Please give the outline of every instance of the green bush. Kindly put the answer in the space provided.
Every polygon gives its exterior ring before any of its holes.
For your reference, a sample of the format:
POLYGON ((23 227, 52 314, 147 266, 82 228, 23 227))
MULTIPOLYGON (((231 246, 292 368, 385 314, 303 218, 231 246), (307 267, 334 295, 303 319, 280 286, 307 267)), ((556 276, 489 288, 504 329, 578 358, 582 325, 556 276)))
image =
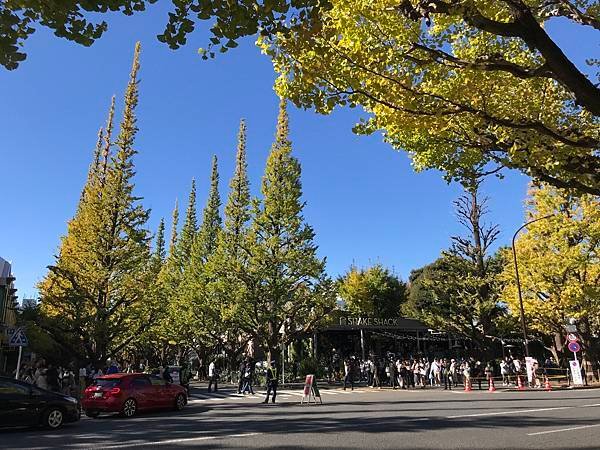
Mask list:
POLYGON ((323 373, 323 369, 320 365, 317 359, 310 357, 304 359, 300 362, 299 369, 299 375, 303 377, 310 374, 314 374, 317 378, 322 377, 323 373))

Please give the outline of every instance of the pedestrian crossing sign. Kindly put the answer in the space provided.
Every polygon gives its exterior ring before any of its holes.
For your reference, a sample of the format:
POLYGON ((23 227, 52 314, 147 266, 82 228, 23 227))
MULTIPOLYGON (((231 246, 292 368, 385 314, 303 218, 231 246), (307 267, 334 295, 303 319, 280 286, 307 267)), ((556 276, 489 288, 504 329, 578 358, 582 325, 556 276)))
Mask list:
POLYGON ((28 346, 28 340, 26 336, 23 328, 15 328, 9 331, 9 346, 16 347, 28 346))

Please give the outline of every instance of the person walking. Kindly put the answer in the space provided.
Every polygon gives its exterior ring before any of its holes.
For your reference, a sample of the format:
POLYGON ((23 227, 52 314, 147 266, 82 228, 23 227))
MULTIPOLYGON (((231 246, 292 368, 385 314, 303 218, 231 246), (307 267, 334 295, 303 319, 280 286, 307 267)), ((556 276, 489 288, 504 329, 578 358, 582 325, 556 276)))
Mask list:
POLYGON ((188 363, 184 362, 181 367, 180 370, 180 378, 179 376, 180 385, 184 387, 185 388, 187 393, 189 394, 189 385, 191 376, 191 372, 188 363))
POLYGON ((354 390, 353 368, 353 367, 350 359, 346 359, 345 361, 344 359, 344 371, 345 375, 344 380, 344 385, 343 389, 346 390, 346 385, 347 387, 348 381, 351 385, 351 390, 354 390))
POLYGON ((389 384, 391 388, 395 390, 396 388, 396 369, 394 361, 392 357, 389 357, 388 365, 389 375, 389 384))
POLYGON ((488 389, 490 389, 493 383, 494 371, 491 361, 488 361, 486 365, 484 370, 488 385, 488 389))
POLYGON ((214 382, 214 392, 217 392, 218 388, 218 372, 214 361, 211 361, 208 368, 208 375, 209 381, 208 388, 208 392, 211 392, 211 389, 214 382))
POLYGON ((240 362, 239 366, 239 370, 238 374, 239 378, 238 385, 238 389, 237 393, 240 394, 242 393, 242 389, 244 385, 244 381, 246 370, 246 360, 242 359, 240 362))
POLYGON ((60 392, 61 388, 60 380, 58 370, 53 364, 49 364, 46 373, 46 377, 47 381, 48 389, 54 392, 60 392))
POLYGON ((252 386, 254 374, 254 365, 252 360, 249 357, 246 362, 244 377, 244 385, 242 391, 244 395, 247 391, 254 396, 253 386, 252 386))
POLYGON ((272 403, 275 403, 276 399, 278 383, 278 379, 276 366, 276 362, 274 360, 270 362, 270 366, 267 368, 266 377, 267 390, 266 397, 263 403, 267 404, 272 392, 272 403))

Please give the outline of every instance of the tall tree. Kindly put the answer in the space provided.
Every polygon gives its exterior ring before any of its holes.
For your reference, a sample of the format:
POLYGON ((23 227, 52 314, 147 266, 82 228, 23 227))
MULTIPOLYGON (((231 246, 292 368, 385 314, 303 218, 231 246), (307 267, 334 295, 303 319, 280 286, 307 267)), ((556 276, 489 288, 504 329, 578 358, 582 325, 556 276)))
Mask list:
POLYGON ((172 213, 172 222, 169 243, 168 256, 174 256, 175 252, 175 249, 177 241, 177 236, 178 238, 177 232, 179 217, 179 212, 178 201, 176 200, 174 209, 172 213))
POLYGON ((192 179, 191 187, 188 202, 188 206, 186 212, 185 220, 175 248, 175 257, 177 262, 177 266, 180 273, 182 272, 189 261, 194 240, 198 230, 196 212, 196 189, 195 180, 192 179))
POLYGON ((157 276, 166 258, 165 241, 165 223, 163 218, 161 218, 157 231, 155 241, 154 258, 158 266, 158 270, 156 273, 157 276))
POLYGON ((234 175, 229 183, 230 189, 224 211, 224 226, 219 232, 215 251, 208 257, 204 267, 204 298, 195 304, 196 315, 204 325, 206 334, 212 342, 219 342, 233 362, 244 348, 249 340, 248 334, 243 332, 237 323, 237 306, 243 303, 242 299, 246 292, 243 283, 239 282, 247 271, 248 259, 246 248, 248 225, 250 218, 250 193, 246 159, 246 128, 243 119, 240 123, 234 175))
POLYGON ((221 205, 219 190, 219 184, 218 163, 216 155, 214 155, 212 161, 211 178, 210 189, 207 203, 203 211, 203 219, 193 244, 192 255, 192 265, 203 265, 207 260, 215 251, 220 230, 221 230, 222 222, 219 209, 221 205))
POLYGON ((406 299, 406 284, 379 263, 366 269, 362 269, 352 266, 338 281, 338 294, 344 300, 346 307, 351 314, 384 317, 395 317, 400 315, 401 308, 406 299))
POLYGON ((206 286, 210 280, 205 267, 208 260, 215 251, 221 228, 221 219, 219 210, 221 203, 218 188, 219 178, 217 160, 216 156, 213 156, 210 183, 210 188, 206 206, 203 211, 203 219, 192 245, 190 257, 185 266, 182 281, 177 299, 176 310, 178 327, 187 338, 187 343, 198 342, 206 342, 206 337, 216 338, 220 333, 218 305, 214 304, 206 286))
MULTIPOLYGON (((600 157, 597 151, 600 146, 600 88, 593 70, 583 71, 567 57, 545 29, 553 16, 569 20, 573 36, 582 25, 600 30, 599 9, 596 1, 440 0, 406 0, 334 1, 315 18, 291 25, 290 32, 264 37, 262 46, 274 59, 274 66, 281 75, 277 82, 277 91, 300 106, 328 114, 336 106, 362 106, 370 117, 354 128, 359 134, 383 131, 385 138, 394 148, 409 151, 417 170, 432 168, 444 170, 448 179, 464 180, 483 168, 492 174, 507 166, 559 187, 575 188, 581 192, 600 195, 600 157)), ((598 61, 591 58, 590 64, 597 65, 598 61)))
POLYGON ((272 360, 277 354, 281 344, 311 330, 335 305, 335 293, 331 281, 325 276, 325 261, 318 258, 313 229, 305 223, 302 213, 305 204, 302 200, 301 169, 298 160, 291 155, 291 143, 288 136, 288 117, 284 101, 280 106, 276 136, 267 163, 262 183, 262 202, 255 201, 253 208, 254 221, 251 226, 246 247, 249 253, 248 265, 241 278, 245 286, 245 294, 241 296, 242 305, 237 310, 239 322, 242 330, 255 338, 258 344, 263 347, 272 360))
MULTIPOLYGON (((548 337, 547 342, 555 355, 564 350, 565 342, 565 326, 570 318, 578 319, 578 327, 581 333, 584 350, 590 354, 592 360, 599 357, 600 306, 600 198, 588 195, 581 196, 545 185, 531 187, 527 204, 526 220, 541 219, 529 225, 516 241, 516 248, 526 321, 530 329, 548 337)), ((515 270, 511 253, 507 254, 504 275, 506 282, 504 297, 514 315, 519 316, 519 304, 515 280, 515 270)))
POLYGON ((490 248, 498 236, 499 231, 496 225, 486 225, 482 220, 487 211, 487 199, 480 200, 477 189, 470 189, 455 202, 458 220, 468 231, 466 236, 452 236, 453 244, 449 251, 443 252, 440 258, 431 264, 411 273, 410 280, 408 301, 404 309, 406 313, 421 319, 433 327, 450 331, 470 338, 483 351, 488 350, 490 343, 489 336, 497 335, 498 322, 505 313, 505 308, 501 300, 501 290, 502 284, 499 276, 503 266, 503 259, 500 254, 490 255, 490 248))
MULTIPOLYGON (((129 82, 125 94, 125 104, 117 141, 103 150, 102 162, 90 177, 74 218, 69 222, 67 233, 62 239, 60 250, 54 265, 49 266, 49 272, 39 285, 42 312, 50 322, 48 328, 57 341, 70 348, 79 359, 97 363, 118 352, 138 337, 140 331, 153 321, 153 316, 141 316, 142 306, 152 275, 149 269, 149 232, 144 228, 149 215, 134 194, 134 171, 133 158, 137 152, 133 146, 137 130, 135 112, 138 101, 138 79, 140 44, 136 43, 129 82)), ((112 121, 113 107, 108 122, 112 121)), ((110 135, 110 125, 105 136, 110 135)))

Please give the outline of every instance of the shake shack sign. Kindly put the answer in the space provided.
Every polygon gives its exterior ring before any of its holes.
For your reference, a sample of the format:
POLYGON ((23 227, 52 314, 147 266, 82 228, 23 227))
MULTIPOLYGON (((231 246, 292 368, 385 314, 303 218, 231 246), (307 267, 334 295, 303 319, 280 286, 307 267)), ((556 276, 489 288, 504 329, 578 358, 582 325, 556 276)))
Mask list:
POLYGON ((413 319, 398 317, 358 317, 340 316, 332 328, 354 328, 358 329, 363 328, 395 329, 414 330, 426 330, 428 327, 417 320, 413 319))

